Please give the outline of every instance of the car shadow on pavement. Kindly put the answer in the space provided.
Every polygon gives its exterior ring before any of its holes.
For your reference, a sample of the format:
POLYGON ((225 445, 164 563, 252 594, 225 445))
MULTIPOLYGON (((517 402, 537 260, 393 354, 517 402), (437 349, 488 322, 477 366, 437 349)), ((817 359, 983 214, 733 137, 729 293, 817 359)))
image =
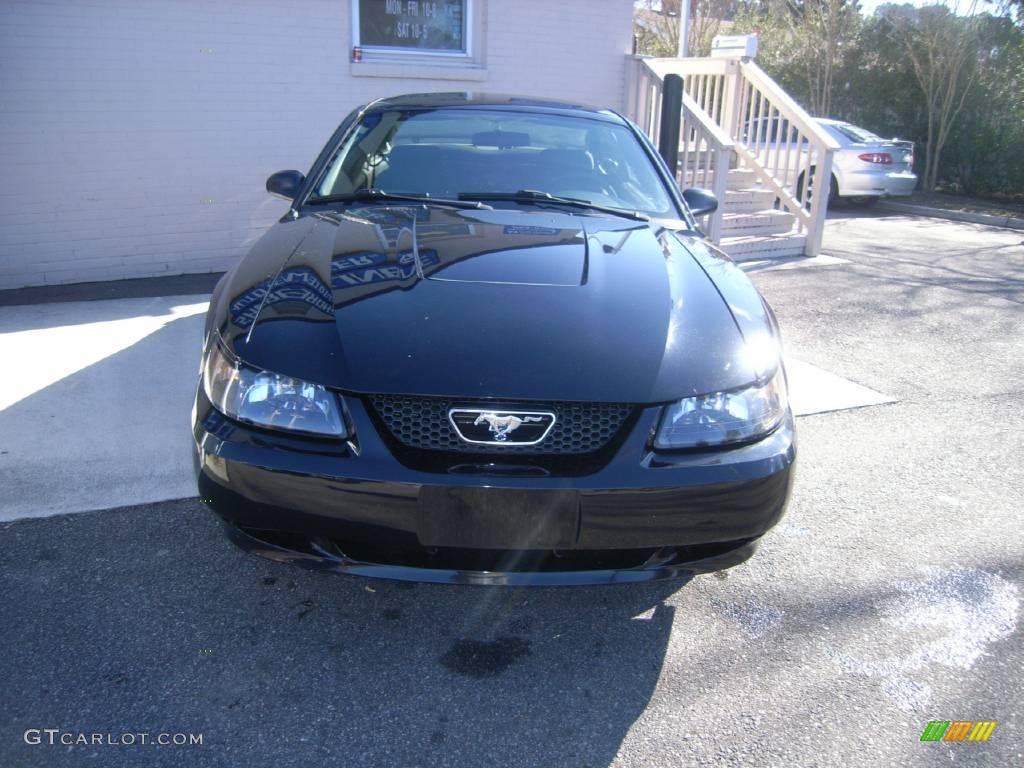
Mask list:
POLYGON ((314 573, 242 553, 227 542, 215 517, 193 499, 125 509, 3 524, 0 566, 7 580, 0 712, 8 726, 0 747, 0 764, 17 765, 79 765, 99 750, 104 766, 146 758, 147 765, 343 764, 347 766, 609 765, 656 687, 672 628, 674 609, 664 603, 684 581, 622 587, 528 589, 407 584, 314 573), (24 730, 47 727, 85 733, 203 733, 203 745, 155 750, 142 747, 53 747, 25 745, 24 730))

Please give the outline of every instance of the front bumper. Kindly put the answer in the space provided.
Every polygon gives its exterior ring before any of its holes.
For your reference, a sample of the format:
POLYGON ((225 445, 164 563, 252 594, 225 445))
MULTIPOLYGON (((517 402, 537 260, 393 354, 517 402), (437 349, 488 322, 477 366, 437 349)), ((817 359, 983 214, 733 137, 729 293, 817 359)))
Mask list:
POLYGON ((491 570, 463 567, 426 567, 395 563, 370 562, 356 559, 348 555, 333 541, 321 537, 281 536, 270 532, 245 530, 225 521, 225 529, 230 539, 242 549, 265 558, 318 571, 403 581, 498 586, 569 586, 636 583, 648 581, 689 578, 697 574, 723 570, 744 562, 756 551, 757 541, 751 541, 701 557, 689 557, 684 549, 669 547, 659 548, 637 565, 629 567, 554 568, 543 570, 520 570, 521 563, 510 560, 507 567, 491 570))
POLYGON ((524 473, 525 464, 473 464, 474 456, 448 471, 421 471, 400 463, 388 449, 359 398, 346 398, 358 443, 300 439, 247 428, 218 414, 199 392, 192 437, 200 498, 225 520, 232 538, 246 549, 270 558, 330 571, 407 580, 488 584, 574 584, 646 581, 723 569, 740 563, 754 552, 758 539, 782 517, 791 487, 795 448, 792 417, 764 440, 728 450, 667 454, 654 453, 647 446, 661 407, 645 408, 613 456, 598 471, 576 476, 524 473), (474 521, 486 521, 483 541, 471 534, 474 521), (525 521, 520 530, 509 524, 510 513, 525 521), (456 505, 445 499, 457 495, 456 505))

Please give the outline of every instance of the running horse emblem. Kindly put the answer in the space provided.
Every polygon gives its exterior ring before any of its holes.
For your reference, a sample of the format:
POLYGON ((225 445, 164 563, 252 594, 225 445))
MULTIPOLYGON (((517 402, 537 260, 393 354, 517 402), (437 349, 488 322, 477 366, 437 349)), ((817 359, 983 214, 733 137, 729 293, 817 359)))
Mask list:
POLYGON ((513 414, 508 414, 500 416, 494 413, 481 413, 474 422, 474 427, 486 422, 489 426, 489 430, 493 435, 495 441, 502 442, 506 441, 509 435, 523 424, 533 422, 538 423, 544 421, 542 416, 529 416, 525 415, 521 417, 513 414))

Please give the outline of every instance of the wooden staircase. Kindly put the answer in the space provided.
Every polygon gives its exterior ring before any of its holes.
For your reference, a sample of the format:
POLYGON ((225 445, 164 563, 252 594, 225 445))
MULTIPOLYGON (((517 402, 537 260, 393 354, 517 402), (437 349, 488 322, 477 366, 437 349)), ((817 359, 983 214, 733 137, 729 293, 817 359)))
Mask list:
POLYGON ((729 170, 727 176, 727 189, 721 204, 723 211, 719 247, 737 261, 757 259, 797 257, 804 255, 807 238, 796 231, 796 215, 777 207, 777 194, 760 182, 755 171, 743 168, 729 170))
POLYGON ((708 188, 719 199, 719 209, 697 221, 706 236, 737 261, 817 255, 820 251, 826 213, 826 198, 813 195, 806 202, 801 199, 804 179, 813 190, 814 178, 829 178, 837 142, 750 59, 666 59, 632 56, 627 67, 626 114, 649 136, 670 165, 675 160, 679 186, 708 188))

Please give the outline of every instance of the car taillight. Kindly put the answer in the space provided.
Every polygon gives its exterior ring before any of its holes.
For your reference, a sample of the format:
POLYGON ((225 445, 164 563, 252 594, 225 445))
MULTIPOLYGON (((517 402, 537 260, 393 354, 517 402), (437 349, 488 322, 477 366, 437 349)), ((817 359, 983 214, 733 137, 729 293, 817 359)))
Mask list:
POLYGON ((892 156, 888 153, 866 153, 858 155, 858 158, 863 161, 874 164, 891 165, 893 161, 892 156))

